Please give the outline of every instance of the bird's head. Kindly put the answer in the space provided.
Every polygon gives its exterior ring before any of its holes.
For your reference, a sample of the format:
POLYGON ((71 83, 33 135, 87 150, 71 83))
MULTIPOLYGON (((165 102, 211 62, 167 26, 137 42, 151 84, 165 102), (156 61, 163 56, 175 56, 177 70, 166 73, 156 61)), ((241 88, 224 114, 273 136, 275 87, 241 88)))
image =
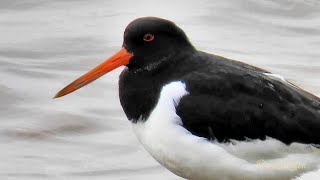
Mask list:
POLYGON ((158 65, 162 62, 168 59, 175 54, 180 51, 182 51, 186 48, 193 48, 187 37, 183 31, 177 26, 172 22, 164 19, 152 17, 146 17, 137 19, 130 23, 125 30, 124 35, 123 48, 134 55, 126 66, 130 69, 149 70, 158 65))
POLYGON ((158 68, 161 64, 168 63, 172 56, 182 51, 194 49, 184 32, 172 22, 164 19, 153 17, 145 17, 143 18, 139 18, 131 22, 125 29, 123 43, 122 47, 119 51, 99 65, 74 81, 56 94, 55 98, 57 98, 68 94, 90 83, 107 73, 121 66, 127 66, 129 70, 136 71, 149 71, 153 69, 158 68))

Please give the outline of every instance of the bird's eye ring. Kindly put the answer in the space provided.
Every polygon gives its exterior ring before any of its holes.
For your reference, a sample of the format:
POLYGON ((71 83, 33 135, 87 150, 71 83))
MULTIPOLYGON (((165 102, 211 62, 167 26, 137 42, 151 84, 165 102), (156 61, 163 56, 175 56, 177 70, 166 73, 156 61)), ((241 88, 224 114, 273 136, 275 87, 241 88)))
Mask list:
POLYGON ((149 42, 153 41, 154 39, 154 35, 149 33, 147 34, 145 34, 143 38, 144 41, 149 42))

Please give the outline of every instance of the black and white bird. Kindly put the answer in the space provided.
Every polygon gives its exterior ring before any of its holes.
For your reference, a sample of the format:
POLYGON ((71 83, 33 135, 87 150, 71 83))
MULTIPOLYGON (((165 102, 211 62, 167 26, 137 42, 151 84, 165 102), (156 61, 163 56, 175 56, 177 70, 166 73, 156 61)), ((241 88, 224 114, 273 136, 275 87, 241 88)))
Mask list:
POLYGON ((127 66, 120 75, 119 86, 119 92, 121 105, 139 140, 151 155, 162 165, 178 176, 191 180, 257 180, 320 179, 320 99, 289 82, 280 76, 259 68, 237 61, 199 51, 191 44, 183 30, 172 22, 164 19, 153 17, 143 17, 135 20, 128 25, 124 33, 124 40, 121 50, 101 64, 70 84, 59 92, 54 98, 60 97, 72 92, 88 84, 108 72, 122 65, 127 66))

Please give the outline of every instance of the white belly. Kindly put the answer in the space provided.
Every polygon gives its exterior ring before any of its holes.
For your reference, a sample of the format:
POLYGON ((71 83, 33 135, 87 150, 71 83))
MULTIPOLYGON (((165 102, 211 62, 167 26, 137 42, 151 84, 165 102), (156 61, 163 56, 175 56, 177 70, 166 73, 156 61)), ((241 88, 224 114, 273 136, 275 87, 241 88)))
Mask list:
POLYGON ((312 146, 294 143, 288 146, 274 139, 270 138, 264 141, 259 140, 243 142, 237 141, 228 144, 211 141, 193 135, 183 127, 180 117, 175 113, 175 104, 178 104, 181 97, 188 94, 182 82, 173 82, 163 87, 163 88, 157 105, 149 117, 145 122, 139 121, 136 123, 132 123, 133 128, 139 140, 153 157, 162 165, 177 175, 192 180, 254 180, 258 179, 271 180, 281 180, 292 179, 304 173, 318 169, 320 164, 320 152, 312 146))

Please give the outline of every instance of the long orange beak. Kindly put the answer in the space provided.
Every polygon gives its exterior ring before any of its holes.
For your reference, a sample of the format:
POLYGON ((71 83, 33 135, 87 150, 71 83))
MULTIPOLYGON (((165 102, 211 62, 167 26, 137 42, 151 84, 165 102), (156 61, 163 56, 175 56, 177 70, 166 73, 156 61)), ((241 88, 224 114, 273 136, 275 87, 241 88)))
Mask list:
POLYGON ((126 51, 127 50, 123 48, 122 47, 120 51, 119 51, 111 57, 96 67, 80 77, 64 88, 55 95, 54 98, 58 98, 66 95, 92 82, 107 73, 111 71, 120 66, 128 64, 130 59, 130 58, 134 55, 126 51))

